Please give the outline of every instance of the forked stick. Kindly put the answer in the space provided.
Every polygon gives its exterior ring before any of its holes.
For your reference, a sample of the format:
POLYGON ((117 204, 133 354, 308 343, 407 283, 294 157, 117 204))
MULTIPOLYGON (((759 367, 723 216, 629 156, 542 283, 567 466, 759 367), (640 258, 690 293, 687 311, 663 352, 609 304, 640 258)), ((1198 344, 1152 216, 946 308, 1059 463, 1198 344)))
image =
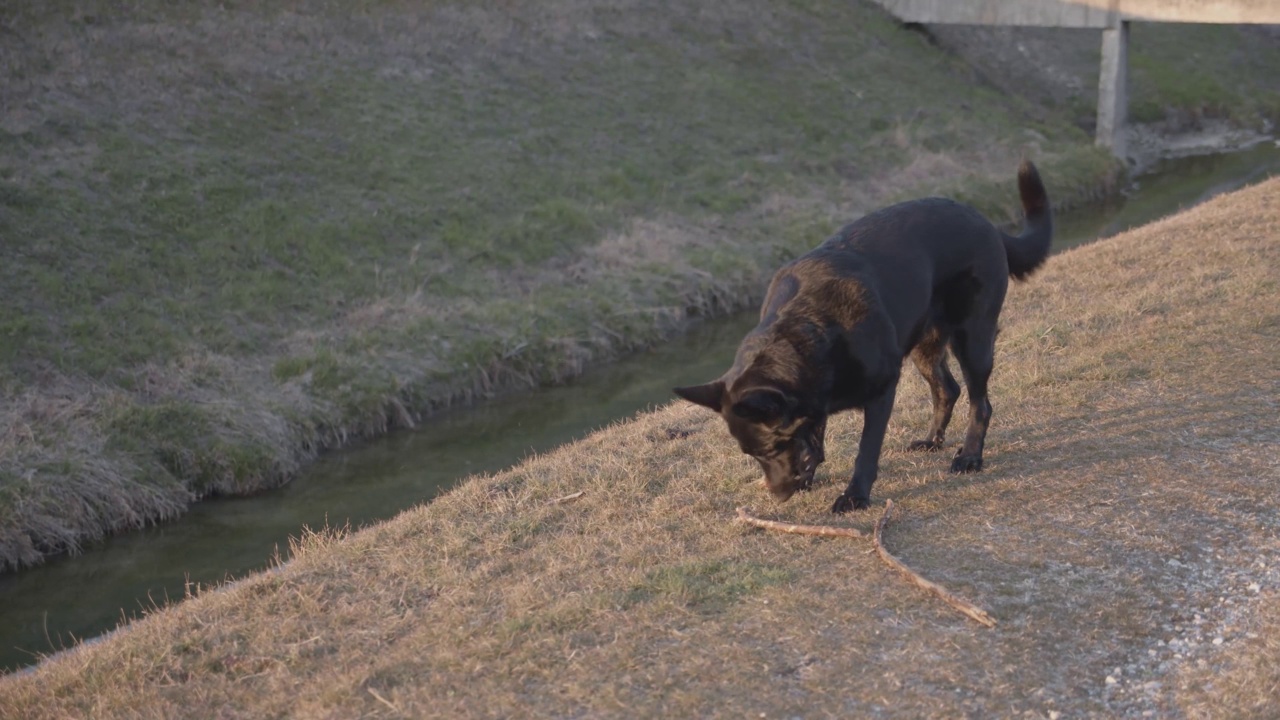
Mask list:
MULTIPOLYGON (((980 608, 956 596, 941 586, 924 578, 904 564, 885 549, 882 539, 884 528, 887 524, 893 508, 892 500, 887 500, 885 510, 875 525, 873 539, 876 552, 883 562, 909 579, 917 586, 933 594, 966 616, 987 627, 994 627, 997 623, 990 615, 980 608)), ((865 537, 865 534, 855 529, 825 526, 802 525, 761 519, 751 516, 744 507, 738 507, 737 512, 739 521, 753 526, 787 533, 833 537, 865 537)))
POLYGON ((738 507, 737 512, 739 521, 753 526, 787 533, 833 537, 865 537, 864 533, 856 529, 826 526, 800 525, 757 518, 750 515, 745 507, 738 507))
POLYGON ((940 585, 928 580, 912 570, 886 550, 882 540, 884 528, 887 524, 894 507, 892 500, 887 500, 885 509, 875 526, 873 540, 877 554, 885 563, 905 576, 917 586, 933 594, 966 616, 987 627, 995 627, 996 621, 982 609, 956 596, 940 585))

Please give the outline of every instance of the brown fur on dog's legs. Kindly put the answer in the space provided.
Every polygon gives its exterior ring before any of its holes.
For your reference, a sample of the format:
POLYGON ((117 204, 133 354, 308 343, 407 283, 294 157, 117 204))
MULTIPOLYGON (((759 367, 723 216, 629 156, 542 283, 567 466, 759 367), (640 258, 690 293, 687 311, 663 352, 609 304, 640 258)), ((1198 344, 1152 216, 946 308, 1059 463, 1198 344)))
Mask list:
POLYGON ((927 437, 911 443, 908 449, 912 451, 935 451, 943 448, 945 431, 951 419, 954 407, 960 395, 960 386, 949 370, 946 353, 949 339, 947 332, 935 327, 924 335, 910 356, 917 369, 929 386, 933 407, 933 414, 927 437))

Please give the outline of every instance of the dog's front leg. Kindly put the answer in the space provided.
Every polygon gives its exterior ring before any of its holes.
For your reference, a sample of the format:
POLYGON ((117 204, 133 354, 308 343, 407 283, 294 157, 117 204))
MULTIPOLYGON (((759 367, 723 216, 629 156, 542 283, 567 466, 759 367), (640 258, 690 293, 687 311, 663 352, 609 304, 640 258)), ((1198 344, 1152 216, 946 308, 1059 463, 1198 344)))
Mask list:
POLYGON ((825 460, 825 436, 827 421, 825 415, 815 426, 814 434, 815 444, 815 466, 822 464, 825 460))
POLYGON ((841 514, 870 507, 870 490, 877 477, 879 459, 896 392, 896 382, 893 382, 881 395, 870 401, 864 407, 864 423, 852 478, 844 492, 835 502, 832 508, 833 513, 841 514))

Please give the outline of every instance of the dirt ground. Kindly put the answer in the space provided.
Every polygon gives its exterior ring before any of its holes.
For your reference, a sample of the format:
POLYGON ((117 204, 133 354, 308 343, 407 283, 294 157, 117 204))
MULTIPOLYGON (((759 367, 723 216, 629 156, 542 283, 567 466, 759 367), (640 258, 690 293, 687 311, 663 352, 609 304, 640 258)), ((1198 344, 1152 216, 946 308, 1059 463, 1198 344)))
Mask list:
POLYGON ((361 533, 319 532, 301 539, 296 558, 273 571, 156 612, 104 640, 50 659, 31 672, 0 679, 0 717, 1007 717, 1273 717, 1279 714, 1276 595, 1280 590, 1280 435, 1275 422, 1280 374, 1274 351, 1280 338, 1280 180, 1271 180, 1135 231, 1062 254, 1007 299, 992 391, 995 412, 984 472, 959 478, 945 473, 946 456, 904 452, 929 415, 922 382, 911 377, 900 390, 871 511, 842 519, 826 513, 850 466, 859 421, 849 414, 832 423, 819 487, 780 506, 771 502, 716 416, 676 402, 495 475, 475 478, 437 500, 361 533), (870 529, 888 498, 902 514, 887 530, 887 547, 915 570, 988 610, 999 624, 985 629, 907 584, 880 563, 865 540, 782 535, 733 522, 737 505, 769 518, 870 529))

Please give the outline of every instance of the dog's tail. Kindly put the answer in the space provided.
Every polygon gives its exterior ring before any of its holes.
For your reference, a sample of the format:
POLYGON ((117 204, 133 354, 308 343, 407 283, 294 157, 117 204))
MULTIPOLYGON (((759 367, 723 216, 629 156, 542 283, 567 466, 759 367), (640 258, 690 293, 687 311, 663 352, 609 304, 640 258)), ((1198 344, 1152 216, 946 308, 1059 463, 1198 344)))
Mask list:
POLYGON ((1053 233, 1052 213, 1047 192, 1036 168, 1029 160, 1023 160, 1018 171, 1018 184, 1024 212, 1024 230, 1017 236, 1003 235, 1010 276, 1017 280, 1024 280, 1042 265, 1048 257, 1053 233))

